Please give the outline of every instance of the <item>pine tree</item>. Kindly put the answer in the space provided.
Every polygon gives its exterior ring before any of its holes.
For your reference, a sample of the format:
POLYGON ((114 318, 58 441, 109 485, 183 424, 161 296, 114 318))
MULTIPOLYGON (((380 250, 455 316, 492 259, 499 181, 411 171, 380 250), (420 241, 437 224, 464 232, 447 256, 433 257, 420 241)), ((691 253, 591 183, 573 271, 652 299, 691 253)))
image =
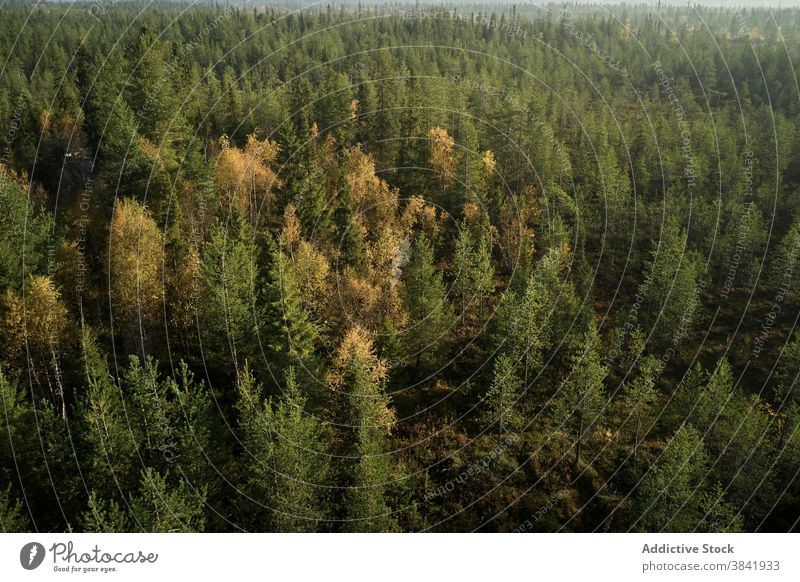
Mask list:
POLYGON ((632 461, 635 465, 639 447, 647 432, 652 426, 652 419, 653 407, 656 401, 658 394, 655 383, 658 360, 653 356, 645 356, 640 353, 638 357, 642 358, 637 365, 638 373, 635 378, 623 387, 623 406, 626 416, 625 422, 630 424, 633 449, 632 461))
MULTIPOLYGON (((528 386, 542 362, 543 356, 550 347, 552 337, 556 335, 554 328, 558 329, 564 326, 564 304, 571 308, 571 286, 565 281, 562 273, 564 257, 559 250, 549 250, 537 265, 521 291, 508 290, 503 296, 498 314, 498 327, 495 333, 496 340, 518 363, 524 386, 528 386)), ((568 343, 564 333, 562 343, 568 343)))
MULTIPOLYGON (((716 443, 725 438, 719 435, 718 427, 721 421, 730 416, 735 400, 732 372, 730 365, 726 359, 721 359, 705 387, 700 393, 692 419, 695 426, 705 432, 704 438, 705 444, 716 443)), ((725 445, 722 441, 719 448, 725 445)))
POLYGON ((683 425, 675 433, 660 456, 643 478, 637 492, 638 528, 643 531, 652 532, 668 531, 673 532, 718 531, 735 531, 741 524, 730 505, 724 501, 718 487, 709 492, 703 490, 703 481, 707 473, 709 460, 704 450, 703 438, 693 427, 683 425))
MULTIPOLYGON (((186 362, 182 361, 177 364, 174 378, 168 382, 172 403, 170 420, 174 428, 173 439, 165 445, 162 455, 169 465, 176 467, 190 486, 205 486, 207 497, 210 502, 215 502, 222 489, 222 479, 218 468, 225 465, 233 452, 228 431, 225 426, 217 405, 205 383, 196 381, 186 362)), ((218 517, 215 512, 208 512, 208 518, 218 517)))
POLYGON ((17 382, 9 379, 0 364, 0 416, 2 420, 4 437, 0 439, 0 483, 18 483, 24 494, 23 499, 38 530, 60 530, 66 527, 72 510, 79 499, 78 492, 83 488, 71 441, 67 423, 47 400, 36 398, 32 404, 25 397, 25 391, 20 389, 17 382))
POLYGON ((80 519, 80 523, 81 531, 89 533, 127 533, 136 526, 129 521, 129 516, 122 510, 117 502, 113 500, 107 502, 98 495, 96 491, 92 491, 89 497, 87 509, 82 515, 80 519))
POLYGON ((785 420, 782 427, 781 442, 786 441, 795 429, 800 408, 800 387, 798 387, 798 375, 800 375, 800 333, 795 333, 782 352, 774 375, 776 387, 776 400, 778 409, 783 415, 785 420))
POLYGON ((769 431, 773 421, 771 411, 758 395, 746 396, 740 386, 735 385, 732 369, 726 359, 722 359, 709 379, 705 389, 701 391, 693 421, 698 430, 702 432, 707 451, 714 461, 711 467, 710 478, 726 484, 726 495, 733 503, 748 504, 758 515, 769 510, 771 496, 778 494, 775 487, 774 459, 776 455, 772 442, 764 436, 769 431))
POLYGON ((703 518, 695 531, 713 533, 736 533, 745 531, 743 516, 733 505, 727 502, 720 483, 716 483, 713 489, 702 494, 700 501, 700 512, 703 518))
MULTIPOLYGON (((0 365, 0 416, 3 420, 4 437, 0 441, 0 482, 10 482, 14 474, 12 470, 16 459, 27 452, 24 447, 25 441, 30 439, 29 428, 34 421, 33 412, 25 399, 23 393, 19 388, 17 382, 8 379, 3 365, 0 365)), ((23 470, 32 468, 23 466, 23 470)))
POLYGON ((796 305, 800 296, 797 285, 793 283, 797 278, 797 274, 800 269, 800 218, 794 221, 787 232, 780 241, 771 254, 770 266, 767 273, 768 281, 777 289, 782 288, 786 293, 786 299, 792 306, 796 305))
POLYGON ((496 426, 502 436, 508 431, 515 432, 522 427, 524 420, 520 410, 523 385, 517 374, 516 367, 512 359, 507 354, 502 354, 497 359, 494 366, 493 379, 485 398, 485 414, 487 421, 496 426))
POLYGON ((103 173, 101 181, 120 185, 122 195, 130 194, 129 189, 148 173, 146 165, 140 155, 137 147, 140 137, 137 130, 138 122, 135 112, 124 98, 127 81, 125 61, 119 51, 111 51, 101 60, 92 56, 83 59, 84 65, 80 75, 83 87, 89 92, 85 97, 84 112, 90 149, 99 163, 103 173))
POLYGON ((338 262, 344 267, 349 266, 357 271, 361 271, 364 261, 364 232, 357 221, 352 201, 346 188, 333 215, 335 236, 339 250, 338 262))
POLYGON ((575 451, 574 469, 579 469, 583 444, 600 423, 605 410, 606 402, 603 385, 607 370, 602 366, 598 350, 600 341, 596 324, 592 323, 584 336, 582 347, 574 356, 572 368, 567 379, 553 397, 552 410, 553 421, 572 435, 575 451))
POLYGON ((262 317, 258 291, 261 285, 258 269, 258 253, 250 234, 251 230, 240 217, 228 229, 218 223, 212 230, 210 239, 203 247, 203 272, 205 284, 205 299, 203 306, 202 319, 205 323, 204 349, 215 366, 222 366, 225 361, 232 361, 234 376, 238 376, 241 363, 249 357, 255 358, 261 353, 255 342, 258 336, 256 330, 262 317))
POLYGON ((453 280, 453 294, 458 311, 465 323, 468 319, 470 325, 480 324, 486 301, 494 289, 494 270, 492 264, 488 236, 481 236, 477 241, 468 227, 462 227, 456 244, 451 271, 451 276, 453 280))
POLYGON ((172 422, 174 402, 168 397, 173 390, 171 377, 163 381, 159 373, 157 363, 150 355, 142 361, 136 356, 129 356, 129 363, 120 380, 122 390, 126 397, 127 419, 130 434, 137 453, 137 458, 147 466, 160 469, 165 467, 169 460, 168 452, 175 441, 174 427, 172 422))
POLYGON ((282 189, 284 201, 292 201, 296 209, 302 228, 303 235, 319 244, 326 244, 331 240, 333 225, 333 206, 329 202, 325 186, 325 174, 320 164, 316 150, 310 143, 297 149, 280 175, 284 182, 282 189))
POLYGON ((664 222, 660 240, 654 242, 651 261, 645 263, 644 281, 640 286, 639 293, 646 299, 637 311, 641 327, 649 333, 655 346, 664 347, 684 338, 691 330, 701 307, 698 284, 700 275, 700 265, 694 253, 688 250, 686 234, 675 217, 670 216, 664 222))
POLYGON ((101 354, 92 333, 86 328, 82 331, 81 344, 85 387, 78 399, 78 409, 83 425, 82 435, 85 443, 87 457, 81 462, 89 482, 102 496, 112 496, 114 492, 130 490, 135 484, 138 476, 131 473, 138 461, 136 454, 136 443, 132 441, 126 412, 121 393, 109 371, 106 360, 101 354))
POLYGON ((45 266, 47 258, 47 245, 51 240, 52 218, 48 212, 38 212, 27 194, 12 178, 6 170, 0 171, 0 290, 20 290, 27 275, 39 273, 45 266))
MULTIPOLYGON (((184 78, 182 68, 183 62, 176 58, 173 60, 169 44, 158 39, 152 31, 144 27, 129 49, 131 62, 135 64, 128 85, 129 102, 136 115, 139 131, 147 140, 158 148, 158 160, 172 169, 178 155, 185 155, 185 148, 180 147, 191 137, 182 102, 185 97, 184 89, 181 85, 184 78)), ((152 169, 157 172, 158 165, 152 169)))

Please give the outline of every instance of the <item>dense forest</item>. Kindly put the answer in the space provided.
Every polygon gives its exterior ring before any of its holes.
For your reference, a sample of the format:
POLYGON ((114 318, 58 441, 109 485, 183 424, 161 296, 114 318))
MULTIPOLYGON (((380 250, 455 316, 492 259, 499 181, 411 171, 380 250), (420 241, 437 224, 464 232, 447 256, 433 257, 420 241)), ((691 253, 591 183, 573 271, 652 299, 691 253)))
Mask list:
POLYGON ((743 9, 648 6, 417 5, 276 7, 100 0, 90 3, 3 2, 0 36, 0 531, 370 531, 796 531, 800 517, 800 331, 800 94, 795 67, 800 61, 800 9, 743 9))

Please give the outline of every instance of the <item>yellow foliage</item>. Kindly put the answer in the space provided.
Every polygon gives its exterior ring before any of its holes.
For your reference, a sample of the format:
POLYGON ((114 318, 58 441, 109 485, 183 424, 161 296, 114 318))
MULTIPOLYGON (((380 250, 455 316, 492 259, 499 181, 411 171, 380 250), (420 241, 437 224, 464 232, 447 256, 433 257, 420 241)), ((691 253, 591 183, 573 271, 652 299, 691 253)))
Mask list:
POLYGON ((412 196, 408 201, 399 222, 400 231, 405 236, 410 236, 415 227, 418 223, 423 231, 430 240, 436 240, 439 234, 440 226, 435 207, 426 203, 426 202, 421 196, 412 196))
POLYGON ((379 329, 387 318, 397 325, 402 325, 405 319, 405 314, 397 291, 397 287, 390 285, 388 281, 376 281, 371 278, 360 277, 348 266, 338 276, 335 293, 332 293, 327 305, 327 319, 334 329, 344 329, 357 322, 362 328, 375 331, 379 329))
POLYGON ((48 131, 50 127, 52 112, 48 109, 43 109, 40 115, 39 122, 43 132, 48 131))
POLYGON ((293 268, 297 285, 297 290, 304 305, 311 311, 316 311, 321 303, 325 301, 329 294, 329 285, 328 281, 330 270, 328 259, 311 244, 301 239, 292 257, 293 263, 293 268))
POLYGON ((215 167, 218 184, 228 197, 227 201, 243 214, 253 217, 260 209, 261 204, 265 202, 269 205, 273 188, 280 187, 281 182, 271 167, 279 152, 278 144, 265 139, 260 141, 252 133, 248 138, 246 146, 242 149, 232 146, 227 136, 222 136, 219 141, 221 151, 215 163, 215 167))
POLYGON ((431 142, 431 147, 429 163, 433 169, 440 173, 443 186, 447 187, 452 181, 455 160, 453 152, 454 142, 453 138, 449 135, 446 129, 438 126, 429 130, 428 135, 431 142))
POLYGON ((481 210, 480 206, 477 202, 471 201, 467 201, 464 206, 463 211, 464 220, 466 224, 475 224, 480 219, 481 215, 481 210))
POLYGON ((495 170, 496 166, 496 161, 493 152, 490 150, 486 150, 482 156, 482 165, 483 163, 485 173, 487 176, 492 174, 495 170))
POLYGON ((434 241, 438 239, 441 227, 441 222, 447 221, 447 215, 443 212, 441 216, 442 220, 437 219, 436 208, 430 205, 426 205, 420 216, 420 223, 422 228, 429 240, 434 241))
MULTIPOLYGON (((334 357, 328 376, 329 383, 334 390, 342 390, 347 388, 345 381, 348 372, 356 362, 363 366, 371 381, 374 385, 375 395, 380 394, 380 387, 387 377, 388 373, 388 367, 385 361, 377 357, 370 332, 356 324, 348 331, 334 357)), ((376 424, 389 432, 395 420, 394 411, 388 406, 388 402, 384 401, 377 412, 376 424)))
POLYGON ((378 236, 375 241, 366 248, 365 256, 366 268, 371 280, 388 283, 390 287, 394 287, 401 275, 401 267, 403 256, 401 249, 401 239, 393 234, 389 229, 384 229, 378 236))
POLYGON ((294 251, 301 239, 300 225, 296 215, 296 210, 293 204, 288 203, 284 211, 283 227, 281 232, 280 239, 283 250, 292 258, 294 251))
POLYGON ((164 243, 162 234, 146 207, 131 199, 124 199, 116 204, 110 227, 109 254, 110 284, 112 307, 116 316, 124 323, 132 323, 140 318, 148 319, 156 316, 163 297, 162 267, 164 259, 164 243))
POLYGON ((403 233, 408 236, 417 222, 421 213, 425 207, 425 200, 421 196, 413 195, 406 203, 400 221, 400 227, 403 233))
POLYGON ((42 353, 55 349, 64 338, 68 323, 68 312, 61 298, 60 292, 48 276, 32 275, 21 296, 12 290, 7 290, 3 302, 3 334, 9 355, 13 357, 19 356, 27 349, 32 353, 42 353))
POLYGON ((377 356, 373 343, 372 334, 358 324, 354 324, 345 335, 337 351, 333 356, 329 379, 330 384, 335 388, 342 389, 347 372, 356 361, 360 362, 366 369, 371 381, 377 384, 381 383, 388 377, 388 368, 385 362, 377 356))
POLYGON ((366 228, 368 233, 377 232, 388 226, 393 224, 397 212, 399 201, 399 194, 397 190, 392 188, 375 174, 375 163, 371 156, 363 152, 359 146, 351 150, 347 179, 351 195, 357 214, 357 220, 366 228))
POLYGON ((140 136, 138 142, 139 148, 141 151, 150 162, 160 170, 165 170, 165 164, 161 153, 160 148, 147 139, 140 136))
POLYGON ((348 330, 333 360, 333 368, 344 369, 349 367, 353 361, 358 360, 362 361, 368 369, 373 380, 380 383, 387 375, 387 370, 383 361, 378 358, 375 352, 371 334, 357 323, 348 330))
POLYGON ((190 246, 186 253, 177 263, 177 269, 170 273, 170 282, 172 290, 170 296, 171 304, 167 314, 170 319, 171 327, 181 329, 188 329, 193 323, 199 307, 198 300, 203 294, 203 280, 201 274, 202 264, 200 254, 195 246, 190 246))

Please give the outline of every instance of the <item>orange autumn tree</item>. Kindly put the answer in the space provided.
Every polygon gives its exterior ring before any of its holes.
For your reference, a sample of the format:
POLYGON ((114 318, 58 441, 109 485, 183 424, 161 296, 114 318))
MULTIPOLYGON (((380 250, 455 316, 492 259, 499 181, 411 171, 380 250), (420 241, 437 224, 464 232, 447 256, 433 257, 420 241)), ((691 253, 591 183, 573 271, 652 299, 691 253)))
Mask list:
POLYGON ((405 314, 399 294, 399 284, 401 273, 401 267, 407 247, 400 235, 387 227, 377 234, 376 239, 366 246, 364 263, 360 271, 347 266, 338 276, 335 293, 330 294, 327 318, 335 328, 346 329, 355 322, 367 330, 375 333, 387 320, 397 327, 405 322, 405 314))
POLYGON ((350 153, 347 176, 347 183, 356 213, 356 219, 365 231, 365 235, 379 232, 384 228, 395 223, 399 200, 398 189, 392 188, 375 174, 375 163, 372 156, 362 151, 360 147, 356 147, 350 153))
POLYGON ((347 329, 354 322, 371 331, 376 331, 387 319, 396 323, 402 319, 402 306, 395 288, 399 277, 399 267, 402 257, 401 248, 407 228, 403 219, 399 214, 399 192, 376 175, 374 159, 356 146, 350 152, 347 168, 346 180, 354 215, 354 226, 359 232, 359 238, 363 243, 363 259, 358 268, 347 267, 337 272, 336 290, 329 297, 327 307, 327 318, 334 328, 347 329))
POLYGON ((244 216, 248 217, 251 223, 255 225, 261 212, 265 212, 269 215, 273 198, 272 190, 281 186, 281 181, 271 167, 279 152, 279 145, 267 139, 258 140, 255 134, 250 134, 245 147, 241 149, 231 144, 228 136, 222 136, 219 141, 221 150, 215 164, 217 181, 224 194, 224 202, 229 208, 233 207, 244 216))

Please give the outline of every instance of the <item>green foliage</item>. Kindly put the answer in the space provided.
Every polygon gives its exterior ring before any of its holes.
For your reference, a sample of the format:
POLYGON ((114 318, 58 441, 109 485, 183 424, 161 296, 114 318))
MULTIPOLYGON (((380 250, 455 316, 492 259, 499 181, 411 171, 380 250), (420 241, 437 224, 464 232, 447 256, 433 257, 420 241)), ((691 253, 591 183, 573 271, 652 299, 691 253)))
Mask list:
POLYGON ((481 323, 486 310, 486 302, 494 290, 494 269, 492 264, 488 238, 484 233, 476 239, 470 229, 462 227, 456 243, 451 270, 451 276, 453 280, 452 292, 456 308, 462 319, 469 322, 469 326, 473 331, 476 322, 481 323))
POLYGON ((501 434, 518 431, 523 425, 524 419, 520 411, 523 385, 517 374, 516 367, 513 361, 509 356, 502 353, 495 362, 492 382, 485 397, 485 415, 488 422, 493 424, 501 434))
POLYGON ((703 515, 700 510, 702 493, 700 487, 707 471, 709 460, 703 449, 703 441, 699 433, 693 427, 681 426, 670 440, 662 453, 648 471, 642 481, 637 493, 637 505, 639 513, 639 528, 643 531, 659 531, 682 532, 695 531, 703 515))
POLYGON ((105 533, 125 533, 130 531, 134 526, 129 523, 128 516, 123 512, 118 504, 113 500, 106 502, 98 496, 96 492, 92 491, 89 496, 88 507, 82 516, 81 521, 81 529, 86 532, 105 533))
POLYGON ((258 254, 248 227, 242 219, 238 219, 228 227, 218 223, 213 227, 210 240, 203 247, 203 273, 206 293, 202 304, 205 338, 210 359, 217 367, 228 361, 233 362, 233 368, 236 374, 247 355, 255 358, 259 353, 255 345, 258 323, 262 318, 258 293, 261 283, 258 271, 258 254))
POLYGON ((529 381, 542 365, 544 353, 550 346, 553 314, 550 309, 553 305, 553 297, 551 293, 552 273, 552 253, 548 253, 536 267, 521 295, 509 291, 503 296, 498 318, 497 341, 519 364, 524 386, 528 387, 529 381))
POLYGON ((286 255, 280 250, 276 250, 273 254, 265 296, 267 326, 265 332, 265 342, 270 354, 271 374, 275 377, 280 377, 288 368, 293 367, 301 372, 302 376, 306 378, 312 377, 317 366, 316 355, 316 346, 319 339, 319 332, 302 305, 291 263, 286 255))
POLYGON ((742 530, 742 518, 732 505, 726 501, 719 483, 706 491, 704 487, 709 465, 709 459, 704 450, 702 437, 698 431, 688 426, 681 426, 673 436, 656 462, 645 475, 638 490, 637 505, 640 512, 639 527, 644 531, 699 532, 733 532, 742 530))
POLYGON ((691 7, 629 6, 619 21, 575 5, 572 17, 522 4, 430 19, 408 19, 377 6, 373 18, 355 18, 351 7, 293 13, 280 8, 250 11, 227 6, 115 3, 99 14, 54 2, 35 9, 24 0, 4 5, 0 44, 8 57, 0 83, 0 499, 0 527, 46 531, 282 531, 513 530, 536 515, 531 529, 723 531, 796 528, 800 504, 797 375, 800 368, 800 339, 787 336, 797 311, 800 246, 800 111, 790 66, 800 55, 797 8, 778 11, 691 7), (625 63, 621 71, 575 38, 579 32, 625 63), (474 24, 485 16, 519 27, 519 34, 474 24), (631 30, 646 51, 631 50, 631 30))
POLYGON ((53 225, 52 217, 34 206, 26 192, 5 173, 0 170, 0 288, 18 290, 22 285, 26 274, 41 273, 45 269, 48 257, 48 248, 52 241, 51 232, 53 225))
POLYGON ((347 474, 348 486, 345 497, 346 513, 346 530, 358 532, 387 532, 397 530, 396 518, 388 504, 390 487, 394 474, 388 449, 388 437, 394 417, 383 389, 385 366, 373 353, 371 344, 359 329, 353 329, 346 337, 340 349, 341 388, 346 394, 346 421, 349 431, 347 474))
POLYGON ((128 418, 121 393, 109 371, 106 360, 100 353, 95 339, 86 328, 81 335, 84 370, 85 389, 77 405, 84 425, 83 439, 86 447, 82 465, 90 483, 105 496, 112 495, 114 491, 121 487, 125 490, 134 486, 138 476, 132 472, 137 463, 135 443, 131 438, 128 418))
POLYGON ((770 459, 775 458, 775 454, 771 449, 773 445, 765 436, 770 430, 771 420, 763 403, 757 395, 746 397, 740 386, 735 386, 730 365, 726 360, 721 360, 697 402, 697 413, 693 418, 696 427, 704 432, 704 441, 714 460, 710 475, 726 485, 726 496, 735 503, 759 505, 764 502, 763 512, 774 492, 774 480, 770 459), (758 492, 765 496, 756 498, 758 492))
POLYGON ((253 492, 253 499, 256 506, 251 526, 259 530, 286 532, 316 531, 320 526, 320 520, 325 518, 327 483, 331 476, 325 434, 320 422, 307 407, 307 398, 302 394, 293 370, 290 366, 287 370, 281 397, 262 400, 262 388, 256 382, 249 370, 245 369, 239 385, 239 422, 249 478, 248 486, 253 492))
POLYGON ((700 263, 688 246, 686 235, 675 217, 668 217, 664 223, 661 235, 652 251, 652 260, 645 263, 644 280, 638 293, 646 298, 637 314, 641 327, 651 333, 653 344, 663 349, 669 346, 675 346, 687 336, 695 322, 700 308, 699 291, 700 263))
POLYGON ((18 500, 14 500, 11 494, 11 488, 10 486, 5 489, 0 489, 0 531, 7 533, 22 533, 29 530, 28 520, 23 508, 22 503, 18 500))
POLYGON ((433 247, 425 235, 418 235, 412 248, 410 259, 404 270, 404 286, 402 292, 402 297, 410 319, 403 334, 407 352, 416 359, 417 368, 423 363, 433 368, 440 363, 448 342, 448 335, 454 322, 454 316, 448 300, 441 272, 435 267, 433 247))
MULTIPOLYGON (((203 532, 204 525, 205 487, 188 484, 185 480, 179 479, 177 485, 168 483, 165 477, 151 468, 146 468, 141 473, 141 481, 138 493, 130 499, 130 522, 133 530, 145 533, 194 532, 203 532)), ((112 523, 117 519, 112 507, 112 523)))
POLYGON ((608 370, 602 366, 599 351, 599 337, 596 325, 592 323, 585 334, 582 349, 575 354, 569 375, 553 397, 552 404, 552 421, 557 430, 566 432, 571 435, 575 452, 575 468, 579 468, 583 443, 595 430, 601 421, 607 406, 607 402, 603 383, 608 370))
POLYGON ((700 502, 700 511, 703 516, 696 530, 711 533, 735 533, 745 531, 743 516, 731 504, 726 502, 723 490, 720 484, 716 483, 712 490, 703 493, 700 502))
POLYGON ((658 395, 655 383, 658 363, 654 356, 644 356, 639 352, 638 357, 642 358, 638 366, 637 374, 630 383, 625 385, 623 393, 623 413, 625 417, 625 424, 628 425, 633 447, 633 462, 635 463, 639 447, 647 432, 652 428, 654 408, 658 395))

